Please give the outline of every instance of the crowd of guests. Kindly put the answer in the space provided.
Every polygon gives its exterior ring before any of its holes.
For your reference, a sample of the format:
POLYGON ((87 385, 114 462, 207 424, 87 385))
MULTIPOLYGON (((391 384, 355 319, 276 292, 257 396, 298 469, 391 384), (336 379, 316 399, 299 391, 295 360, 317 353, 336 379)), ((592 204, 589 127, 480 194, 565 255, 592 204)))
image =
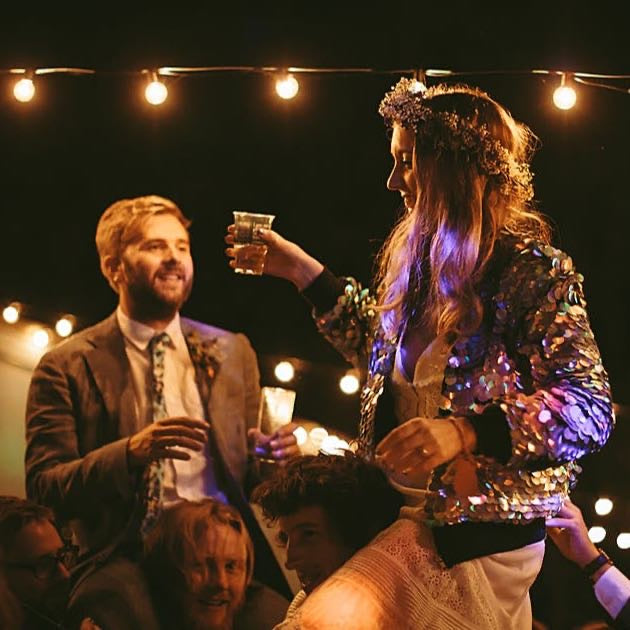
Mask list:
MULTIPOLYGON (((284 548, 287 569, 296 572, 302 587, 284 613, 284 617, 271 627, 260 625, 260 604, 251 605, 257 596, 253 579, 255 559, 253 543, 238 510, 211 497, 197 501, 183 501, 163 511, 151 533, 147 536, 135 583, 143 586, 130 597, 125 585, 113 581, 92 600, 75 601, 76 579, 71 578, 77 561, 77 548, 49 509, 27 499, 0 496, 0 628, 39 630, 58 628, 89 630, 125 628, 176 628, 215 630, 273 627, 277 630, 314 626, 299 620, 298 611, 310 594, 335 573, 351 557, 398 518, 403 496, 391 487, 383 470, 348 451, 345 455, 300 456, 293 459, 255 489, 251 500, 259 504, 267 521, 277 525, 277 544, 284 548)), ((548 520, 547 532, 563 555, 577 565, 592 582, 595 595, 614 628, 630 628, 630 582, 590 540, 580 509, 568 499, 557 517, 548 520)), ((343 606, 343 602, 331 601, 330 606, 343 606)), ((536 621, 534 627, 545 627, 536 621)))
MULTIPOLYGON (((568 255, 552 246, 549 224, 534 206, 530 161, 535 137, 485 92, 462 84, 423 88, 404 78, 387 93, 379 109, 390 131, 393 167, 386 184, 402 196, 403 209, 379 256, 374 287, 365 289, 355 278, 339 277, 296 244, 267 229, 256 235, 267 246, 264 273, 291 281, 311 306, 318 331, 362 374, 361 415, 354 455, 302 457, 290 423, 269 436, 258 429, 259 373, 255 352, 245 336, 179 316, 192 289, 194 270, 187 217, 173 201, 155 195, 119 200, 104 211, 96 228, 96 243, 102 274, 118 298, 115 312, 44 354, 33 374, 26 408, 26 499, 4 498, 0 518, 3 628, 147 629, 172 628, 235 630, 283 628, 369 630, 400 628, 528 630, 533 626, 529 590, 542 565, 547 523, 560 550, 591 575, 598 598, 619 624, 628 623, 628 584, 605 557, 588 547, 568 497, 580 471, 578 459, 604 446, 614 425, 610 387, 588 319, 581 277, 568 255), (256 502, 286 548, 286 568, 297 572, 302 589, 293 593, 253 509, 256 502), (254 454, 276 463, 273 476, 262 479, 254 454)), ((226 255, 235 258, 234 227, 229 226, 226 255)))

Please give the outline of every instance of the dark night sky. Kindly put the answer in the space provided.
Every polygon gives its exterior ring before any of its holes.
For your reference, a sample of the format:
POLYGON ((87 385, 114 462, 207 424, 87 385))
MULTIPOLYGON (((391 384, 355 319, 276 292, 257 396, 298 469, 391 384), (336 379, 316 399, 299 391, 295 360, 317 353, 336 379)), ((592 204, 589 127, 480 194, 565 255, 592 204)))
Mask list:
MULTIPOLYGON (((597 10, 538 10, 531 3, 523 15, 466 9, 471 3, 459 2, 440 8, 407 10, 404 3, 380 13, 344 10, 299 16, 291 3, 275 4, 273 10, 250 12, 177 7, 173 15, 129 9, 124 13, 62 14, 4 15, 0 44, 0 67, 71 65, 96 68, 100 73, 92 77, 55 76, 40 79, 36 99, 26 107, 12 100, 9 77, 0 75, 0 137, 4 148, 0 298, 24 300, 41 317, 66 310, 80 315, 83 325, 98 320, 114 307, 114 298, 100 274, 92 238, 98 216, 109 203, 121 197, 155 193, 173 198, 193 220, 192 236, 197 273, 195 289, 184 313, 230 329, 245 331, 259 351, 340 364, 340 360, 315 334, 306 308, 290 286, 271 278, 245 278, 232 274, 223 255, 223 235, 234 208, 276 213, 275 228, 330 265, 334 271, 369 279, 374 255, 397 214, 398 198, 384 187, 390 161, 385 133, 376 109, 381 96, 397 77, 384 75, 307 76, 295 101, 279 102, 267 77, 249 74, 214 74, 171 81, 168 104, 155 110, 141 100, 141 78, 133 71, 154 65, 288 65, 385 68, 432 67, 468 70, 547 68, 603 72, 630 72, 630 51, 622 17, 601 3, 597 10)), ((516 117, 528 123, 542 140, 534 165, 539 206, 556 224, 559 244, 572 254, 584 276, 591 319, 620 402, 630 402, 629 369, 624 359, 630 347, 627 319, 628 142, 630 138, 630 95, 583 87, 577 108, 564 114, 549 104, 554 81, 528 76, 468 77, 508 106, 516 117)))

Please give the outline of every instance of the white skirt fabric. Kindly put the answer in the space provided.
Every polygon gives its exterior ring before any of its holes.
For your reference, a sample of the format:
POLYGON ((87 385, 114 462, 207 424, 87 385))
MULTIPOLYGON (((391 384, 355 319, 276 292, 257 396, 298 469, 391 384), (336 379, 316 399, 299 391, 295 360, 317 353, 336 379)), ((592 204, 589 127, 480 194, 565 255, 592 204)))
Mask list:
POLYGON ((532 622, 529 589, 540 569, 544 553, 544 541, 518 549, 461 563, 449 569, 444 568, 439 561, 430 528, 413 518, 400 518, 353 557, 309 596, 282 628, 310 630, 405 630, 428 628, 435 630, 488 629, 507 630, 531 630, 532 622))

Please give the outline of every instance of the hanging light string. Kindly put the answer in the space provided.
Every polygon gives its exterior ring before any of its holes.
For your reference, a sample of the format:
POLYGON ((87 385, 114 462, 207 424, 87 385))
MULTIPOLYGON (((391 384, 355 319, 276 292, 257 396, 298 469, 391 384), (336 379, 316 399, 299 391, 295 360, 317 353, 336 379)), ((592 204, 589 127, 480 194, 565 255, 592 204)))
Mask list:
POLYGON ((577 97, 573 84, 578 83, 590 87, 601 88, 624 93, 630 93, 630 89, 610 82, 630 80, 630 74, 611 74, 571 71, 539 69, 523 70, 481 70, 465 71, 429 68, 403 68, 389 69, 358 67, 292 67, 250 66, 164 66, 156 68, 133 71, 99 71, 89 68, 61 67, 28 69, 26 68, 0 69, 0 74, 21 75, 20 79, 15 83, 13 91, 15 99, 25 104, 34 98, 36 89, 34 79, 37 75, 58 74, 83 75, 106 74, 110 75, 119 74, 129 75, 138 74, 148 79, 144 93, 146 101, 155 107, 165 103, 168 96, 168 88, 162 77, 171 79, 194 75, 222 72, 229 73, 266 74, 276 76, 275 88, 278 96, 285 100, 292 100, 299 92, 299 83, 295 75, 304 74, 340 75, 359 74, 386 75, 413 75, 417 92, 427 89, 427 78, 438 79, 447 79, 478 76, 541 75, 556 76, 560 78, 560 84, 554 92, 553 101, 561 109, 571 109, 575 104, 577 97))

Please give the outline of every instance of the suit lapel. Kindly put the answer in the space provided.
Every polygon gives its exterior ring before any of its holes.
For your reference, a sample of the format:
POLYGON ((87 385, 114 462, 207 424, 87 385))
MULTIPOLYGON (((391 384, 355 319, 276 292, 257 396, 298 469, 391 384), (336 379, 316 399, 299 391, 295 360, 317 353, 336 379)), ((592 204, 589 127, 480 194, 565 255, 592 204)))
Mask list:
POLYGON ((89 341, 93 346, 91 350, 86 353, 86 360, 93 376, 96 386, 100 392, 110 422, 106 430, 108 434, 103 436, 106 441, 133 434, 138 428, 136 414, 135 397, 128 359, 125 350, 123 337, 117 322, 115 313, 95 328, 89 341))

